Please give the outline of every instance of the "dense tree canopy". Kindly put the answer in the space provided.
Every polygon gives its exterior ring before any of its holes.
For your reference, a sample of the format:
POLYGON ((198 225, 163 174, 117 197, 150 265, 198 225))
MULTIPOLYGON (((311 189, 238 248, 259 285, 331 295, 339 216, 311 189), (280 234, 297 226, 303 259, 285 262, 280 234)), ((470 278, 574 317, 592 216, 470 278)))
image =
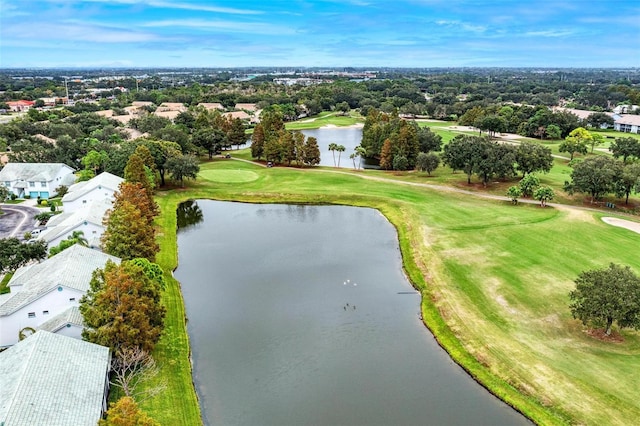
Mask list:
POLYGON ((594 156, 586 159, 575 166, 571 174, 571 182, 564 185, 568 193, 579 192, 590 194, 593 202, 606 194, 614 192, 616 183, 619 179, 622 173, 622 163, 612 158, 605 156, 594 156))
POLYGON ((164 323, 165 309, 161 302, 161 284, 148 276, 142 267, 130 261, 124 261, 119 265, 109 260, 104 269, 99 269, 94 272, 88 292, 80 301, 80 308, 85 324, 82 337, 88 341, 109 347, 113 350, 132 348, 140 348, 148 352, 152 351, 162 332, 164 323))
POLYGON ((47 244, 43 241, 37 241, 30 243, 22 243, 18 238, 5 238, 0 240, 0 272, 4 273, 8 272, 12 272, 32 261, 44 259, 47 255, 47 244))
POLYGON ((523 142, 516 147, 515 154, 516 167, 518 171, 522 172, 523 176, 531 173, 540 172, 548 173, 551 169, 553 165, 553 159, 551 149, 537 143, 523 142))
POLYGON ((576 289, 569 294, 571 301, 570 307, 573 317, 580 320, 586 325, 592 325, 596 327, 604 327, 607 335, 611 333, 612 326, 615 321, 620 328, 629 327, 636 329, 640 328, 640 278, 627 266, 623 266, 611 263, 608 268, 591 270, 582 272, 575 281, 576 289))

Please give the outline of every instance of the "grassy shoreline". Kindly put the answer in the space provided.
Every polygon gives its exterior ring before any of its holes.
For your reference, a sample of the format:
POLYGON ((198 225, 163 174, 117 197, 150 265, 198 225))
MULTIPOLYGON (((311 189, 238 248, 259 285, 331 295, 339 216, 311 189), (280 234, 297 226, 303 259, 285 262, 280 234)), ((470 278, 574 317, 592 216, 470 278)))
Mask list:
MULTIPOLYGON (((593 253, 601 250, 605 261, 618 256, 638 270, 640 266, 632 255, 615 246, 637 243, 638 238, 595 222, 598 213, 573 213, 530 206, 510 206, 505 202, 482 200, 467 196, 440 193, 426 188, 371 181, 347 174, 321 173, 281 168, 265 169, 252 164, 223 160, 203 164, 203 177, 186 189, 159 193, 157 199, 162 212, 157 224, 162 228, 158 261, 168 274, 177 266, 175 210, 179 202, 190 198, 265 203, 336 204, 377 208, 397 229, 405 270, 412 283, 422 293, 422 314, 424 322, 452 358, 483 386, 539 424, 591 423, 607 419, 615 425, 640 414, 640 407, 634 402, 629 407, 629 396, 637 391, 637 384, 624 382, 625 375, 640 364, 640 339, 637 333, 625 332, 626 344, 612 347, 591 341, 565 311, 566 291, 577 271, 593 262, 593 253), (620 394, 590 377, 579 377, 612 362, 617 365, 630 357, 620 376, 620 394), (549 256, 560 256, 563 237, 568 248, 580 242, 584 247, 576 249, 576 264, 543 266, 549 256), (567 349, 572 358, 587 357, 586 366, 574 366, 565 359, 567 349), (548 375, 547 381, 558 380, 558 389, 546 388, 536 369, 548 375), (584 403, 577 403, 562 392, 580 391, 584 403), (235 181, 220 181, 221 171, 232 170, 235 181), (557 317, 556 323, 540 323, 540 318, 550 317, 550 312, 557 317), (578 237, 587 229, 594 229, 592 238, 578 237), (524 277, 514 276, 507 265, 512 265, 524 277), (485 251, 499 255, 491 258, 481 255, 485 251), (529 290, 532 282, 542 294, 529 290), (206 180, 207 170, 218 170, 206 180), (606 405, 613 396, 621 401, 606 405), (555 239, 547 249, 544 240, 555 239)), ((195 424, 200 422, 199 409, 192 383, 184 311, 178 283, 171 279, 165 299, 169 309, 167 331, 156 352, 163 367, 163 376, 173 378, 167 396, 142 406, 163 424, 195 424), (181 406, 174 406, 177 397, 181 406)), ((601 374, 616 374, 608 369, 601 374)))

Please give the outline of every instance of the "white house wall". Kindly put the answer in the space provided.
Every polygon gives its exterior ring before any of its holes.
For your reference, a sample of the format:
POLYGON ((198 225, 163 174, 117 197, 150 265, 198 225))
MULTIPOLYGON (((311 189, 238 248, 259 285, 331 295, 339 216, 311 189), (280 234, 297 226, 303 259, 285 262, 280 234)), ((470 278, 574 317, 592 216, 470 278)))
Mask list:
MULTIPOLYGON (((76 231, 82 231, 86 240, 90 241, 93 239, 101 237, 105 230, 104 226, 92 223, 93 222, 87 222, 79 224, 75 227, 69 229, 67 232, 63 233, 48 243, 48 248, 54 247, 58 245, 64 240, 71 236, 76 231)), ((90 248, 96 248, 95 246, 90 248)))
POLYGON ((74 324, 68 324, 55 331, 55 334, 63 335, 69 337, 77 339, 82 340, 82 335, 81 335, 83 328, 78 326, 74 324))
POLYGON ((60 314, 72 306, 78 306, 80 299, 84 293, 61 285, 62 291, 55 288, 38 299, 14 312, 9 315, 0 317, 0 347, 9 346, 19 342, 19 331, 26 327, 36 328, 41 324, 55 316, 60 314), (34 317, 30 318, 28 313, 35 313, 34 317), (43 313, 48 310, 48 314, 43 313))
POLYGON ((95 188, 81 197, 77 199, 72 201, 68 201, 64 202, 64 212, 74 212, 87 206, 94 201, 108 199, 113 201, 115 191, 104 187, 101 189, 95 188))

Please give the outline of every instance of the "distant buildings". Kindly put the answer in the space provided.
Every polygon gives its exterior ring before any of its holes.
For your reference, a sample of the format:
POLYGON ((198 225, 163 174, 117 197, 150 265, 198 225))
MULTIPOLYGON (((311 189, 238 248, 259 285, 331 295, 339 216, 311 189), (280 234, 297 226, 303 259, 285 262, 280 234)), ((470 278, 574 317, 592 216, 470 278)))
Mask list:
POLYGON ((17 101, 9 101, 5 103, 9 106, 10 111, 19 112, 25 112, 34 107, 35 103, 34 101, 24 100, 21 100, 17 101))

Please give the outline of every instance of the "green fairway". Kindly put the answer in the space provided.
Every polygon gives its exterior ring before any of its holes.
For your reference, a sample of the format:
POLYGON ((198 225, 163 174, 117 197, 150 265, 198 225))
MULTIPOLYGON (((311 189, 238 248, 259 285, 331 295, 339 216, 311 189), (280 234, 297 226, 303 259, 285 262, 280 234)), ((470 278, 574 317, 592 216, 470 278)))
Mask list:
MULTIPOLYGON (((239 161, 217 160, 202 165, 201 178, 183 191, 160 192, 157 197, 162 212, 159 224, 162 228, 160 262, 167 272, 176 268, 175 209, 180 200, 203 198, 255 202, 344 204, 377 208, 396 226, 407 275, 423 295, 422 312, 426 324, 456 361, 493 392, 540 424, 629 424, 640 416, 640 382, 635 378, 640 365, 640 333, 624 330, 621 334, 625 341, 607 344, 590 337, 579 322, 572 319, 568 307, 568 293, 574 286, 573 281, 581 271, 615 262, 629 265, 640 273, 640 260, 637 255, 640 234, 605 224, 599 219, 603 214, 572 208, 542 208, 531 205, 514 206, 505 201, 486 200, 473 196, 412 185, 365 179, 392 174, 314 169, 265 168, 239 161), (242 182, 232 181, 241 172, 255 174, 258 179, 242 182), (227 172, 234 185, 219 184, 227 172)), ((150 413, 164 424, 191 424, 198 411, 190 380, 183 307, 177 282, 171 280, 165 299, 169 309, 167 332, 156 351, 165 376, 173 383, 165 397, 143 405, 150 413)), ((562 171, 548 179, 559 180, 562 171)))
POLYGON ((354 114, 344 115, 337 115, 336 113, 328 112, 324 112, 319 115, 303 119, 298 121, 286 123, 285 127, 289 130, 299 130, 316 129, 325 126, 334 126, 341 127, 354 125, 360 123, 364 123, 364 118, 354 114))

